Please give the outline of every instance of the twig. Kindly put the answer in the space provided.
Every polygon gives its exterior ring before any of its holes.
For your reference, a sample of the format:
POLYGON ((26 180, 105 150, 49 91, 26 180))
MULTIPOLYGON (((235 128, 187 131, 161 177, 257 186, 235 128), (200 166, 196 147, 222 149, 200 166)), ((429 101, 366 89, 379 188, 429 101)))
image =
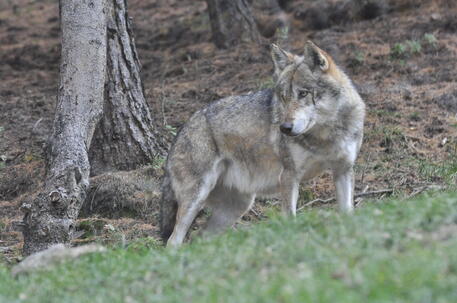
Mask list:
MULTIPOLYGON (((357 198, 366 196, 383 194, 392 193, 394 189, 381 189, 383 190, 370 191, 358 193, 354 194, 354 198, 357 198)), ((316 203, 320 202, 321 203, 327 203, 335 201, 337 199, 334 197, 326 199, 316 199, 306 203, 297 210, 299 211, 303 209, 303 208, 311 206, 316 203)))
POLYGON ((419 154, 423 155, 427 154, 425 152, 420 150, 414 146, 414 144, 407 138, 418 139, 417 142, 421 142, 419 141, 421 140, 415 137, 403 135, 403 139, 404 139, 408 147, 409 147, 414 151, 419 154))
POLYGON ((391 193, 395 190, 391 189, 384 189, 382 190, 370 191, 358 193, 354 195, 354 199, 355 198, 366 196, 381 194, 391 193))
POLYGON ((408 199, 418 195, 423 192, 429 189, 434 189, 439 190, 445 188, 442 186, 434 184, 429 184, 431 185, 427 185, 414 189, 413 191, 409 196, 408 194, 408 199))
POLYGON ((364 179, 366 170, 369 162, 370 162, 371 158, 371 153, 369 153, 367 159, 367 160, 363 168, 361 178, 360 184, 363 184, 364 179))
POLYGON ((44 118, 39 118, 36 122, 32 128, 32 131, 30 132, 34 133, 35 130, 39 124, 43 119, 44 118))
POLYGON ((310 201, 306 203, 297 210, 298 211, 302 210, 303 208, 311 206, 316 203, 320 202, 321 203, 327 203, 332 202, 337 199, 334 197, 327 199, 317 199, 310 201))
POLYGON ((409 195, 408 194, 408 198, 411 198, 421 193, 427 189, 428 187, 426 186, 424 186, 420 188, 415 190, 409 195))
POLYGON ((20 152, 12 158, 7 160, 9 160, 9 162, 13 162, 14 161, 18 158, 26 153, 26 150, 20 152))
POLYGON ((253 208, 252 207, 250 211, 254 214, 254 215, 256 218, 261 219, 261 217, 257 211, 253 208))
POLYGON ((165 126, 167 125, 167 120, 165 114, 165 98, 163 93, 161 93, 161 97, 160 99, 161 105, 162 119, 163 117, 162 121, 164 127, 165 126))
POLYGON ((93 209, 93 203, 96 195, 98 191, 101 187, 101 184, 99 184, 96 188, 93 194, 89 207, 90 207, 90 210, 92 213, 93 209))
MULTIPOLYGON (((366 196, 377 195, 381 195, 381 198, 385 198, 386 194, 391 194, 395 190, 391 189, 384 189, 380 190, 370 191, 365 191, 358 193, 354 194, 354 199, 357 198, 366 196)), ((432 189, 439 190, 445 188, 445 187, 440 185, 434 184, 429 184, 413 189, 412 193, 405 199, 409 199, 420 194, 421 193, 427 190, 432 189)), ((306 207, 309 207, 316 203, 329 203, 334 201, 336 200, 335 196, 327 199, 316 199, 308 202, 304 204, 304 205, 297 209, 298 212, 306 207)))

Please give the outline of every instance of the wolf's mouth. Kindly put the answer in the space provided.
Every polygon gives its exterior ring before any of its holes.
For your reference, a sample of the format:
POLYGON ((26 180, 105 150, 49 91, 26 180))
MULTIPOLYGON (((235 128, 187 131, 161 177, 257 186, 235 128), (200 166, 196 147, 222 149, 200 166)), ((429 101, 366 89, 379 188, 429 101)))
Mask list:
POLYGON ((289 134, 284 134, 291 137, 295 137, 300 135, 303 133, 287 133, 289 134))
POLYGON ((303 122, 300 122, 296 124, 288 123, 287 122, 280 125, 280 129, 282 133, 288 136, 294 137, 305 134, 307 132, 313 127, 315 123, 311 120, 307 120, 306 126, 303 122))
POLYGON ((309 130, 307 130, 300 132, 296 132, 292 131, 287 133, 283 133, 288 136, 293 137, 299 136, 304 134, 309 130))
POLYGON ((293 137, 297 136, 302 135, 308 132, 314 125, 313 121, 309 120, 307 124, 302 130, 296 131, 295 131, 292 129, 291 133, 290 131, 290 136, 294 136, 293 137))

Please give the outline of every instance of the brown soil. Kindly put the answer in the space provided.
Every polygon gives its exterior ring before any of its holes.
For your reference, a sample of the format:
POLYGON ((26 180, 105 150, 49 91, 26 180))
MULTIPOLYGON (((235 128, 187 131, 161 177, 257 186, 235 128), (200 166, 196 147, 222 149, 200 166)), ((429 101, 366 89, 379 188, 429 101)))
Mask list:
MULTIPOLYGON (((368 114, 365 129, 365 139, 358 162, 356 191, 390 188, 408 193, 425 184, 443 184, 442 177, 425 173, 424 164, 442 163, 455 156, 456 149, 457 101, 457 71, 455 64, 457 57, 457 4, 453 1, 386 1, 372 9, 359 10, 338 6, 335 0, 325 7, 324 13, 311 1, 281 1, 291 22, 289 46, 299 54, 306 40, 311 39, 329 52, 351 77, 367 105, 368 114), (408 44, 407 40, 421 43, 421 47, 415 54, 409 51, 391 54, 396 43, 408 44), (432 34, 437 42, 424 38, 424 34, 432 34)), ((21 246, 21 237, 17 227, 13 222, 22 219, 18 207, 21 200, 35 190, 44 176, 43 145, 51 130, 57 89, 60 51, 58 8, 56 1, 40 0, 15 0, 0 4, 0 125, 3 129, 0 134, 0 247, 6 256, 16 256, 21 246)), ((211 35, 205 1, 181 0, 129 0, 130 14, 133 18, 137 45, 142 66, 142 75, 148 101, 158 123, 164 126, 164 132, 171 127, 179 128, 193 112, 220 97, 254 91, 271 85, 272 65, 269 58, 267 44, 261 46, 246 44, 227 50, 218 50, 211 42, 211 35)), ((81 219, 103 221, 103 228, 90 235, 113 234, 113 229, 129 239, 140 236, 157 234, 155 215, 138 218, 81 219)), ((311 183, 310 189, 303 191, 309 199, 333 196, 333 186, 328 174, 311 183)), ((258 217, 263 204, 259 204, 251 216, 258 217)))

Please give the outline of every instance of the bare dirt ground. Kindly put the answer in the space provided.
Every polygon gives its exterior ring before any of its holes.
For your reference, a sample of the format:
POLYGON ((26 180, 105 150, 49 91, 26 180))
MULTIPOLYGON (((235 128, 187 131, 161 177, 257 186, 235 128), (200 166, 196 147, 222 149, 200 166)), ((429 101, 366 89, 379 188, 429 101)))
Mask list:
MULTIPOLYGON (((335 6, 328 6, 325 14, 316 10, 313 1, 289 1, 285 11, 292 22, 289 37, 290 50, 300 53, 306 40, 311 39, 320 46, 330 52, 351 77, 367 105, 367 115, 364 142, 357 165, 356 192, 389 189, 406 195, 414 193, 429 185, 443 185, 446 181, 439 172, 450 161, 456 164, 457 124, 457 71, 455 64, 457 57, 457 4, 453 1, 393 1, 374 14, 356 14, 347 16, 335 6)), ((57 90, 60 48, 58 8, 56 1, 42 0, 9 0, 0 4, 0 246, 0 251, 13 263, 21 247, 21 234, 12 222, 21 220, 20 201, 35 190, 44 176, 43 146, 51 129, 57 90)), ((232 49, 219 50, 211 42, 211 35, 205 1, 181 0, 130 0, 129 13, 133 18, 137 46, 142 64, 142 75, 148 101, 158 123, 167 131, 171 128, 179 128, 193 112, 220 97, 254 91, 271 86, 272 65, 269 58, 267 43, 259 46, 245 43, 232 49)), ((81 218, 80 226, 87 235, 76 241, 91 241, 95 239, 119 239, 125 241, 140 236, 155 236, 157 232, 155 216, 147 215, 139 217, 132 216, 106 219, 101 217, 81 218)), ((302 189, 304 202, 318 198, 327 198, 333 196, 333 187, 330 176, 326 174, 302 189)), ((260 214, 263 207, 260 203, 246 219, 251 221, 260 214)), ((332 4, 339 1, 327 1, 332 4)))

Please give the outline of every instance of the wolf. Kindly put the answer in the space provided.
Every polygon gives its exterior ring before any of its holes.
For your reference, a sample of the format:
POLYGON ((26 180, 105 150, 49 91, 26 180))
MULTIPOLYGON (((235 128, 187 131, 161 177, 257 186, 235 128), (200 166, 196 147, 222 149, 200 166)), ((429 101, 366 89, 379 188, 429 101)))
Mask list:
POLYGON ((178 246, 183 243, 189 228, 199 211, 206 207, 212 211, 204 229, 205 233, 219 233, 230 227, 245 213, 250 209, 257 195, 263 196, 280 195, 282 213, 295 216, 300 182, 309 180, 326 170, 332 170, 339 207, 348 213, 353 210, 354 175, 353 167, 362 142, 365 111, 365 105, 349 78, 335 63, 332 57, 309 40, 305 45, 303 56, 295 55, 273 44, 270 49, 274 68, 274 88, 239 96, 228 97, 217 101, 196 112, 180 130, 170 150, 165 167, 165 176, 163 181, 160 220, 161 236, 168 246, 178 246))

